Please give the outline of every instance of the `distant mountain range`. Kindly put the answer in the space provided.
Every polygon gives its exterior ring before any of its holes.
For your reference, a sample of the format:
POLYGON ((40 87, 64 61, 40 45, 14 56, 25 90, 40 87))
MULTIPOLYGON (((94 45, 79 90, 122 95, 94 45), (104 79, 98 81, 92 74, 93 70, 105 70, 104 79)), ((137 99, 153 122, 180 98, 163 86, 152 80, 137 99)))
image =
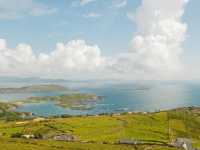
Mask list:
POLYGON ((69 80, 57 79, 48 79, 33 77, 27 78, 29 77, 23 77, 25 78, 21 77, 0 77, 0 83, 16 82, 26 82, 26 83, 28 82, 33 83, 31 82, 37 83, 41 83, 41 82, 45 83, 49 83, 50 82, 52 83, 57 82, 55 83, 62 82, 66 82, 69 80))
POLYGON ((69 89, 65 87, 59 85, 53 84, 49 84, 45 85, 46 84, 42 85, 35 85, 25 86, 17 88, 0 88, 0 93, 28 93, 43 92, 55 92, 68 91, 69 89))
POLYGON ((20 82, 31 83, 37 83, 35 84, 42 83, 56 83, 60 84, 58 83, 69 82, 86 82, 84 83, 91 82, 120 82, 119 80, 109 79, 84 79, 86 80, 82 79, 80 80, 76 79, 78 80, 64 79, 53 79, 47 78, 31 77, 10 77, 0 76, 0 83, 11 83, 15 82, 16 83, 20 82))

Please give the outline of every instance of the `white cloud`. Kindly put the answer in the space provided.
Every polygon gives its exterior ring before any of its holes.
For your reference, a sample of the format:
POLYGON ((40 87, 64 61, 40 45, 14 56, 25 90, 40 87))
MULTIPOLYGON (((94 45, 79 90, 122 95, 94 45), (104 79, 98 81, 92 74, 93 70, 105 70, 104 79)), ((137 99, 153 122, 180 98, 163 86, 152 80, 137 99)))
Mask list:
POLYGON ((49 15, 54 14, 58 12, 58 9, 56 8, 50 8, 52 9, 44 8, 37 8, 33 9, 30 13, 30 15, 35 16, 49 15))
POLYGON ((101 77, 105 76, 114 78, 115 77, 120 77, 124 78, 126 77, 134 79, 161 79, 173 77, 178 72, 182 72, 181 54, 183 51, 182 45, 186 37, 187 25, 181 19, 183 15, 185 6, 187 2, 184 0, 143 0, 141 5, 137 10, 134 16, 134 20, 138 27, 138 29, 132 40, 132 48, 128 51, 114 56, 108 57, 102 56, 101 51, 97 45, 89 45, 83 40, 73 40, 65 44, 63 43, 58 43, 56 49, 49 54, 42 53, 38 55, 34 54, 30 46, 26 44, 19 44, 16 49, 9 49, 5 40, 0 40, 0 74, 7 74, 11 75, 15 74, 45 76, 51 76, 68 77, 69 74, 76 75, 82 77, 86 74, 91 74, 101 77))
POLYGON ((80 5, 82 5, 82 6, 90 3, 95 1, 97 0, 80 0, 80 5))
POLYGON ((95 45, 91 46, 86 44, 84 40, 74 40, 67 43, 66 44, 62 43, 58 43, 55 50, 48 54, 42 53, 37 56, 33 53, 31 46, 24 44, 20 44, 14 49, 8 48, 5 40, 1 38, 0 43, 0 71, 1 75, 5 74, 14 75, 29 75, 35 76, 33 75, 39 76, 42 74, 46 76, 56 76, 59 74, 63 76, 69 73, 74 72, 78 73, 79 72, 84 72, 95 71, 100 65, 102 66, 104 62, 104 58, 101 56, 101 52, 99 48, 95 45))
POLYGON ((97 45, 91 46, 86 44, 85 41, 81 40, 74 40, 67 43, 68 44, 59 43, 57 44, 56 49, 56 50, 49 54, 40 54, 38 58, 42 65, 43 64, 47 65, 46 67, 50 69, 57 70, 61 69, 69 69, 65 71, 67 71, 71 70, 76 71, 87 71, 95 69, 102 63, 103 63, 103 59, 101 56, 101 52, 97 45), (55 66, 55 68, 53 67, 50 66, 55 66), (48 67, 49 65, 50 67, 50 68, 48 67))
POLYGON ((125 7, 127 4, 127 0, 114 0, 114 7, 119 8, 125 7))
POLYGON ((34 0, 0 0, 0 19, 17 19, 26 16, 36 16, 47 15, 52 14, 57 12, 59 10, 56 8, 50 8, 43 4, 34 0))
POLYGON ((0 42, 0 68, 1 74, 12 74, 17 75, 17 73, 20 73, 24 71, 31 71, 29 67, 36 61, 36 58, 32 51, 31 47, 29 45, 23 44, 19 44, 16 48, 15 50, 14 50, 7 48, 7 45, 5 40, 1 39, 0 42))
POLYGON ((82 16, 85 18, 98 18, 102 16, 103 15, 93 12, 89 12, 91 13, 85 14, 82 16))
POLYGON ((136 13, 134 17, 134 20, 138 27, 138 30, 134 37, 132 41, 132 48, 129 53, 124 54, 117 59, 113 64, 114 68, 124 72, 129 72, 133 74, 133 76, 135 72, 142 72, 145 74, 155 74, 160 77, 165 76, 172 75, 180 71, 182 64, 180 58, 183 51, 182 44, 184 42, 186 35, 187 25, 182 22, 181 18, 183 15, 186 2, 185 0, 143 0, 142 5, 138 8, 136 13))

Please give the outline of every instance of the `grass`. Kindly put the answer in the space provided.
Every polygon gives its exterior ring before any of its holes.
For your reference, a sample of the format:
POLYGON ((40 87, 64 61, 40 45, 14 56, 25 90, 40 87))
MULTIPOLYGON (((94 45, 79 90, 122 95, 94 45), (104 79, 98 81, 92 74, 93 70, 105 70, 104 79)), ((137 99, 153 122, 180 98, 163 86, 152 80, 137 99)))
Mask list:
POLYGON ((134 114, 112 115, 91 116, 87 116, 63 118, 51 118, 40 121, 33 120, 23 121, 0 121, 0 135, 1 133, 0 147, 5 147, 4 150, 17 150, 15 146, 21 150, 30 150, 34 149, 41 150, 73 149, 80 150, 94 150, 101 150, 105 149, 112 150, 112 149, 119 150, 141 150, 145 149, 154 150, 178 150, 177 148, 169 147, 169 144, 177 138, 188 138, 193 140, 193 144, 196 148, 200 148, 200 115, 199 111, 195 111, 200 108, 188 109, 190 108, 184 108, 180 109, 153 113, 144 114, 142 113, 134 114), (77 136, 77 142, 65 142, 52 140, 54 136, 63 134, 77 136), (22 138, 16 139, 12 139, 13 135, 26 135, 24 134, 37 135, 39 134, 47 138, 46 140, 38 139, 29 139, 27 140, 22 138), (116 144, 122 140, 142 141, 142 143, 134 145, 130 145, 116 144))
POLYGON ((122 139, 133 139, 149 141, 156 141, 167 142, 167 127, 165 123, 166 121, 166 113, 165 112, 151 116, 139 115, 133 115, 111 116, 96 116, 82 117, 62 118, 46 120, 41 122, 31 122, 31 121, 26 124, 21 124, 17 126, 15 122, 7 123, 6 126, 3 126, 5 123, 3 122, 0 123, 0 132, 4 131, 4 135, 11 137, 13 133, 19 132, 23 134, 33 134, 40 133, 47 136, 53 136, 60 133, 73 134, 79 138, 79 139, 84 141, 103 142, 115 143, 122 139), (164 117, 162 121, 161 117, 164 117))
POLYGON ((176 138, 179 137, 192 139, 193 143, 196 148, 200 148, 200 115, 199 108, 192 108, 194 109, 188 108, 184 108, 186 109, 170 111, 168 112, 169 116, 170 134, 171 141, 176 138))

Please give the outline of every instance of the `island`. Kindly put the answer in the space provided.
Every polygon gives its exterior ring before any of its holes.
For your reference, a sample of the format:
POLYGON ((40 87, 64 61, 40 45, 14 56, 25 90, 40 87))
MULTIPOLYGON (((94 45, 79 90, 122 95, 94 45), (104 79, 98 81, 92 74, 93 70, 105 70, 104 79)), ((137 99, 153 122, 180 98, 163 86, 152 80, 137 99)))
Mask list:
POLYGON ((0 120, 11 121, 13 121, 25 119, 32 119, 34 116, 34 114, 30 112, 16 112, 15 109, 19 106, 11 103, 6 103, 0 102, 0 120))
POLYGON ((96 94, 79 93, 75 92, 77 93, 69 93, 64 95, 52 96, 33 97, 28 98, 24 100, 19 100, 12 103, 18 106, 19 106, 30 103, 39 103, 48 102, 52 102, 61 107, 75 109, 82 109, 80 110, 88 109, 92 109, 95 104, 96 103, 103 98, 100 96, 94 95, 96 94))
POLYGON ((20 87, 10 88, 0 88, 0 94, 6 94, 21 93, 25 94, 36 93, 43 93, 47 92, 49 93, 54 92, 56 96, 32 96, 24 99, 16 100, 12 102, 9 103, 13 105, 17 108, 26 104, 35 103, 40 103, 51 102, 61 107, 79 110, 86 110, 94 108, 95 104, 100 100, 102 100, 102 96, 98 96, 95 94, 82 93, 76 90, 73 90, 69 88, 60 85, 52 84, 45 84, 41 85, 32 85, 20 87))

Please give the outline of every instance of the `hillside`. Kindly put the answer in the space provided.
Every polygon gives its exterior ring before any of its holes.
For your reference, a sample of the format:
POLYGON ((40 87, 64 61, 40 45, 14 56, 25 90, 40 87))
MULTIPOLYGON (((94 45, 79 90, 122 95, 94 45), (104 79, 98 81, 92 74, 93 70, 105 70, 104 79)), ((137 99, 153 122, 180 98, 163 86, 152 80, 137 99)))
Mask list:
POLYGON ((37 118, 32 120, 16 121, 0 121, 0 132, 1 134, 0 147, 6 146, 8 150, 16 150, 15 146, 18 145, 17 148, 21 150, 29 150, 29 148, 41 150, 56 150, 60 148, 73 149, 85 149, 89 150, 98 149, 106 149, 141 150, 145 149, 152 150, 177 150, 182 148, 177 146, 176 140, 189 141, 188 145, 193 147, 200 148, 200 109, 191 107, 193 108, 185 108, 153 113, 131 113, 107 115, 93 116, 68 117, 66 118, 37 118))

